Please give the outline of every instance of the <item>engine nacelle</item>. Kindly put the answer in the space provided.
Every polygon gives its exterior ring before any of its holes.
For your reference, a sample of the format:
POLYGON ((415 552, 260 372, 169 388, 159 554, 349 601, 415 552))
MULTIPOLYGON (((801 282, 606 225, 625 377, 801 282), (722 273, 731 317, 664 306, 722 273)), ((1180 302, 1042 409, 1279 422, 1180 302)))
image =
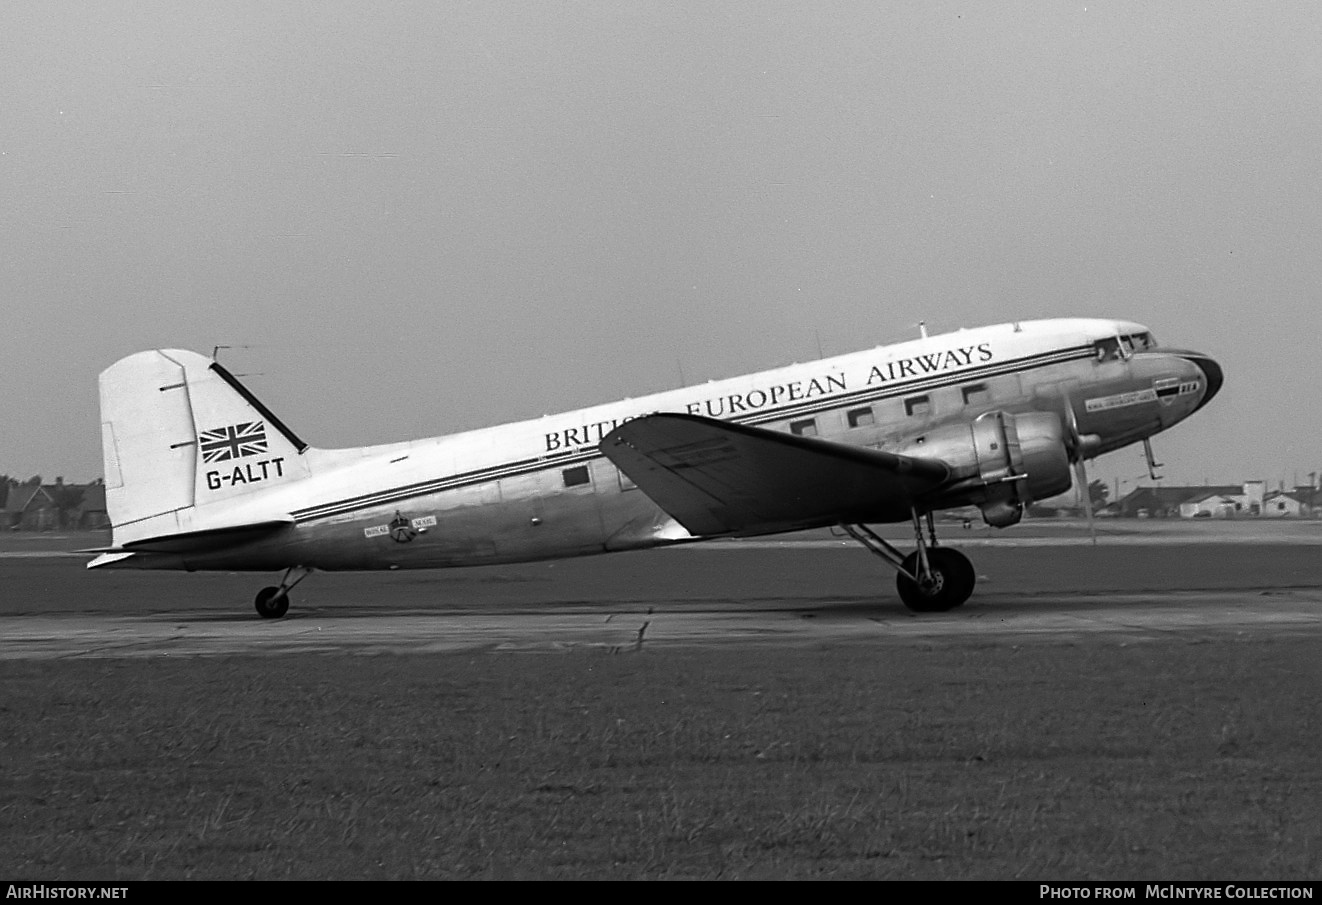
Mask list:
POLYGON ((947 506, 978 505, 987 524, 1002 528, 1017 523, 1028 503, 1068 491, 1071 485, 1070 466, 1061 419, 1053 413, 1036 412, 1014 414, 996 411, 983 414, 972 422, 935 429, 895 451, 905 455, 942 460, 952 468, 955 483, 943 492, 941 503, 947 506))

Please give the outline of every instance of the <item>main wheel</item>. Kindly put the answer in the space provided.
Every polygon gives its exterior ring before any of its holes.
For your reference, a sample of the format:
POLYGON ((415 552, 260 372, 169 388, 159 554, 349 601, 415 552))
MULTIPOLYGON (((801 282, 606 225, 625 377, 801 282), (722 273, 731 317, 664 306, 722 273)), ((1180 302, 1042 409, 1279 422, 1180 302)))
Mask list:
POLYGON ((289 605, 289 597, 280 587, 271 586, 262 589, 255 598, 255 607, 258 614, 263 618, 272 619, 281 618, 287 612, 289 605))
MULTIPOLYGON (((955 550, 942 547, 928 549, 927 554, 931 579, 927 582, 916 582, 901 574, 897 574, 897 590, 906 607, 914 612, 944 612, 962 605, 970 596, 976 582, 976 574, 969 559, 955 550)), ((903 568, 911 574, 918 574, 919 562, 916 550, 903 560, 903 568)))

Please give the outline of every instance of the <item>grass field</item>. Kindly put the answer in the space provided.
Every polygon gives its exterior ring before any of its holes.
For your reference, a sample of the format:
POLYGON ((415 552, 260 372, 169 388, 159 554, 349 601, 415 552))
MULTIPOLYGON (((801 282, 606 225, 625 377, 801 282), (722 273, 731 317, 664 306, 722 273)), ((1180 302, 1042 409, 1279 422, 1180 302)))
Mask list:
POLYGON ((1188 643, 1177 638, 1133 644, 1120 641, 847 645, 829 650, 771 646, 544 653, 0 662, 0 875, 43 879, 234 878, 877 878, 1316 879, 1322 872, 1322 726, 1317 699, 1322 677, 1316 639, 1228 639, 1223 643, 1188 643))

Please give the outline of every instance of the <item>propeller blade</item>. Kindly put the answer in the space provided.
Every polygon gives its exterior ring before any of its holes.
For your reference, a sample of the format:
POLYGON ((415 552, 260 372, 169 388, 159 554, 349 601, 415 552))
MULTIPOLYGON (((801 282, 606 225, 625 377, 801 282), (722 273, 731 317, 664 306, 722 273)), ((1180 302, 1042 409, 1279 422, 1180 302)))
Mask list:
POLYGON ((1093 545, 1097 545, 1097 540, 1091 496, 1085 462, 1085 442, 1078 428, 1077 416, 1069 396, 1065 394, 1063 398, 1066 415, 1068 435, 1067 442, 1069 455, 1073 462, 1081 500, 1084 507, 1089 534, 1093 545))
POLYGON ((1082 437, 1079 430, 1077 416, 1070 398, 1067 393, 1064 398, 1070 446, 1072 452, 1077 458, 1082 459, 1082 437))
POLYGON ((1076 479, 1080 488, 1080 494, 1084 507, 1089 534, 1093 545, 1097 545, 1097 540, 1091 496, 1086 468, 1084 459, 1080 456, 1075 462, 1076 479))

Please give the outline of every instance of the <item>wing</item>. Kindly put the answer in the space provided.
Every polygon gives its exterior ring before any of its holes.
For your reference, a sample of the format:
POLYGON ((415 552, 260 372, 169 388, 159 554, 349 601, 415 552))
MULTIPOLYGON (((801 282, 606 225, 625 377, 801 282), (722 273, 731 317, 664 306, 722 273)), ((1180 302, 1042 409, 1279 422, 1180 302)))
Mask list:
POLYGON ((694 535, 759 534, 836 524, 907 520, 913 500, 947 480, 951 472, 945 463, 681 414, 656 414, 628 421, 601 440, 599 450, 653 500, 694 535))

